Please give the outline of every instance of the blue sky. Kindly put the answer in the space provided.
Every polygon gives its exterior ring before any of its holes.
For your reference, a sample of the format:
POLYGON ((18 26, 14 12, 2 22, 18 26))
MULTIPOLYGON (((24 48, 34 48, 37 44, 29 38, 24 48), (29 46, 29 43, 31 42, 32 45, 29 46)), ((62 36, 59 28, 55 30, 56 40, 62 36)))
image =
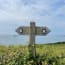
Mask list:
POLYGON ((0 0, 0 34, 17 34, 15 31, 16 28, 20 26, 26 26, 27 25, 28 26, 31 20, 35 21, 37 26, 46 26, 50 28, 51 32, 49 35, 65 35, 65 0, 0 0))

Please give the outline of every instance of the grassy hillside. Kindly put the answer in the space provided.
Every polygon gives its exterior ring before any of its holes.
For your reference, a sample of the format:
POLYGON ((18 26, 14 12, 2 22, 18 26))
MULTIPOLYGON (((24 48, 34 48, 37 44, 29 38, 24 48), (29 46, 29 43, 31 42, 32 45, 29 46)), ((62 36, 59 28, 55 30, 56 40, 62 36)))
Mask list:
MULTIPOLYGON (((49 64, 54 65, 65 65, 65 42, 57 42, 59 43, 47 44, 36 44, 36 51, 37 55, 36 60, 41 60, 43 64, 44 65, 51 65, 49 64)), ((33 58, 30 59, 28 50, 28 46, 21 46, 23 45, 17 46, 7 46, 9 47, 3 46, 1 44, 0 49, 0 65, 25 65, 23 64, 28 65, 34 65, 34 63, 33 58)))

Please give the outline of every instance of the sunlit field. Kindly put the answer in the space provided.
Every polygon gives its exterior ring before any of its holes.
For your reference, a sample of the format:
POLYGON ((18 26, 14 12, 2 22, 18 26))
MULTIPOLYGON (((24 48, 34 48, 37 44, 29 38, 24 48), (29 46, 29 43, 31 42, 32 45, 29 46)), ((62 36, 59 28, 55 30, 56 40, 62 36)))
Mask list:
POLYGON ((36 54, 36 60, 34 61, 33 57, 32 59, 30 55, 29 56, 29 52, 28 49, 29 51, 28 46, 24 46, 20 45, 18 46, 14 45, 8 46, 4 46, 0 45, 0 65, 35 65, 34 62, 39 61, 37 60, 41 60, 43 65, 65 65, 65 42, 57 42, 59 43, 55 43, 51 44, 53 43, 49 44, 36 44, 36 52, 37 56, 36 54))

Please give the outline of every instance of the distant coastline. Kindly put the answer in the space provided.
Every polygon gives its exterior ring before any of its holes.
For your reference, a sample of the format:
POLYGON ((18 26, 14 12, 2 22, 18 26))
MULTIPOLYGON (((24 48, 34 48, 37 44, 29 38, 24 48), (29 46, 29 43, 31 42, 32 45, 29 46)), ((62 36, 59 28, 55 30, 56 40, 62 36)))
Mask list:
MULTIPOLYGON (((30 37, 26 36, 21 35, 23 36, 17 35, 0 35, 0 45, 21 45, 19 44, 23 45, 28 45, 29 43, 29 38, 30 37), (23 44, 23 43, 24 43, 25 44, 23 44)), ((36 44, 45 44, 49 43, 47 44, 52 43, 61 42, 65 42, 65 35, 59 35, 61 36, 58 35, 56 36, 36 36, 36 44)))

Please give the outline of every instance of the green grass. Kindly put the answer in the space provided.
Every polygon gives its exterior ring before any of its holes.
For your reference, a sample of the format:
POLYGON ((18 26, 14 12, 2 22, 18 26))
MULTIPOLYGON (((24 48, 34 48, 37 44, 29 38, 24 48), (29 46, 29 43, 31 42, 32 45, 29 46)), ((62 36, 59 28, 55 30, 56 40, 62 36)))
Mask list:
POLYGON ((65 65, 65 42, 57 42, 59 43, 47 44, 36 44, 36 51, 37 55, 36 60, 34 61, 34 59, 29 57, 29 55, 28 46, 21 46, 23 45, 18 46, 14 45, 16 46, 11 45, 13 46, 2 46, 1 44, 0 49, 0 65, 25 65, 23 64, 28 65, 34 65, 34 63, 36 61, 41 60, 43 64, 44 65, 50 64, 48 65, 52 64, 50 65, 65 65))

